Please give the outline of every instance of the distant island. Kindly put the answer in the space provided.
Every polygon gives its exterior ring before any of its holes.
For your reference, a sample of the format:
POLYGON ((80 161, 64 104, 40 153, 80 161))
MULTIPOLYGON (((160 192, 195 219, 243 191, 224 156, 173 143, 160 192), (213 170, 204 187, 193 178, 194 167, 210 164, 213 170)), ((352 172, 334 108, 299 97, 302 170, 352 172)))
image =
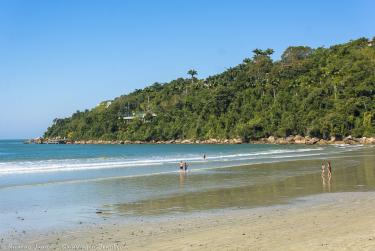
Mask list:
POLYGON ((84 142, 129 143, 135 142, 220 143, 263 142, 274 143, 279 139, 287 140, 292 143, 299 140, 305 143, 331 142, 337 140, 347 140, 362 143, 374 143, 375 128, 375 39, 360 38, 344 44, 335 45, 328 48, 312 48, 305 46, 292 46, 286 49, 279 60, 272 60, 273 49, 254 49, 252 58, 245 58, 242 63, 219 74, 200 80, 196 69, 189 70, 186 78, 179 78, 168 83, 155 83, 150 86, 102 103, 90 110, 75 112, 70 118, 56 118, 43 136, 45 141, 62 139, 66 142, 80 143, 84 142))

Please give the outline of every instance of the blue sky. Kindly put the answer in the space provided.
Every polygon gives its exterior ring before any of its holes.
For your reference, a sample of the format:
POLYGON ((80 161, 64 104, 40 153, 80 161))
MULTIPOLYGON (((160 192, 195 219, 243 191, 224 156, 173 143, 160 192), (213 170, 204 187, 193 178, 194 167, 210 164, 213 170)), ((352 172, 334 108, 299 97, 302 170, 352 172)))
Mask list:
POLYGON ((67 117, 75 111, 91 108, 101 101, 109 99, 156 82, 166 82, 181 76, 186 77, 187 69, 196 68, 201 78, 220 72, 241 62, 243 58, 251 56, 251 51, 255 48, 274 48, 276 60, 288 45, 327 46, 362 37, 372 38, 375 34, 375 1, 350 0, 278 1, 241 1, 237 0, 225 1, 184 0, 164 1, 133 1, 57 0, 51 1, 33 0, 0 0, 0 138, 28 138, 42 135, 55 117, 67 117))

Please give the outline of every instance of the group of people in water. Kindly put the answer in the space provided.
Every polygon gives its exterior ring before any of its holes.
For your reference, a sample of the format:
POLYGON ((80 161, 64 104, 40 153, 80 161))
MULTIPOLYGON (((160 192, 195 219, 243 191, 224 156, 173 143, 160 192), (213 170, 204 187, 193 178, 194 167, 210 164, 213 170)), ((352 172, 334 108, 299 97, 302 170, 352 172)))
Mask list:
MULTIPOLYGON (((188 166, 187 162, 180 161, 179 166, 180 172, 187 172, 188 166)), ((204 160, 206 160, 206 154, 204 154, 203 157, 204 160)))
POLYGON ((327 162, 323 162, 322 165, 322 177, 326 176, 325 175, 325 169, 327 169, 328 173, 328 175, 329 179, 332 175, 332 169, 331 162, 329 161, 325 161, 327 162))
POLYGON ((180 171, 181 172, 187 172, 188 165, 187 162, 180 161, 179 165, 180 171))

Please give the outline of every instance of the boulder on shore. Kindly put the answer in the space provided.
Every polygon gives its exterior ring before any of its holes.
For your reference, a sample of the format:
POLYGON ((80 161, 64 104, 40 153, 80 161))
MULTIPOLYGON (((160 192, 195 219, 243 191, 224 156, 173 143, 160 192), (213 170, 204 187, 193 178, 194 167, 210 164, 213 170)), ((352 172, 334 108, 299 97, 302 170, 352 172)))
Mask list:
POLYGON ((315 144, 322 145, 327 145, 328 143, 326 140, 322 139, 321 139, 315 144))
POLYGON ((296 144, 306 144, 306 140, 303 136, 299 135, 296 135, 294 138, 295 145, 296 144))
POLYGON ((318 143, 320 140, 317 138, 315 137, 310 139, 305 143, 310 145, 318 143))
POLYGON ((284 138, 277 138, 275 142, 277 144, 290 144, 290 141, 288 141, 284 138))
POLYGON ((242 144, 243 142, 241 138, 237 138, 235 139, 234 139, 229 143, 234 144, 242 144))
POLYGON ((370 137, 372 138, 366 138, 365 140, 365 144, 375 144, 375 137, 370 137))
POLYGON ((287 137, 286 136, 285 140, 290 143, 294 143, 294 137, 295 136, 291 135, 287 137))
POLYGON ((268 142, 271 143, 275 143, 276 142, 276 138, 273 136, 269 136, 267 139, 268 142))

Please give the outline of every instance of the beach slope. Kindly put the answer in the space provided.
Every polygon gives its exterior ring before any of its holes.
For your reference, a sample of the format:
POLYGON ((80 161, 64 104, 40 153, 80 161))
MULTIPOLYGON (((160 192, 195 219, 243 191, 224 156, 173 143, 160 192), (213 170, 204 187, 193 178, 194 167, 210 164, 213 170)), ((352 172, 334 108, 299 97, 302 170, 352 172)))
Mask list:
MULTIPOLYGON (((67 250, 72 249, 111 250, 375 250, 375 215, 373 210, 375 206, 375 192, 351 192, 349 193, 331 193, 299 198, 289 204, 250 209, 229 209, 205 215, 199 214, 193 214, 180 217, 171 217, 150 221, 143 221, 136 224, 129 224, 113 223, 86 227, 73 231, 37 234, 18 240, 22 243, 36 247, 46 246, 51 250, 67 250)), ((3 249, 9 247, 3 242, 3 249)))

